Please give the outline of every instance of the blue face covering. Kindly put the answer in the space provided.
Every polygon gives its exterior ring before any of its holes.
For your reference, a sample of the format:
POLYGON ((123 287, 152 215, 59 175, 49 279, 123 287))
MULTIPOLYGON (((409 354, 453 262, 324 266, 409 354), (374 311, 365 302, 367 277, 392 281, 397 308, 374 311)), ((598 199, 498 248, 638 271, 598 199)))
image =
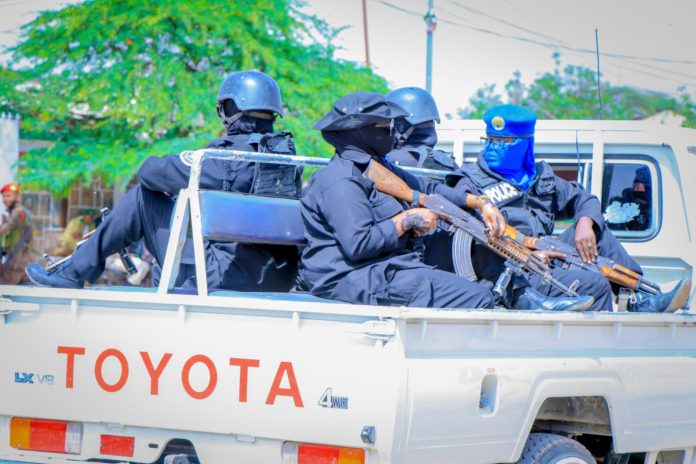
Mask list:
POLYGON ((517 138, 512 143, 498 142, 489 142, 484 151, 484 156, 491 170, 497 173, 516 186, 526 191, 536 176, 536 169, 533 150, 533 137, 527 138, 517 138))

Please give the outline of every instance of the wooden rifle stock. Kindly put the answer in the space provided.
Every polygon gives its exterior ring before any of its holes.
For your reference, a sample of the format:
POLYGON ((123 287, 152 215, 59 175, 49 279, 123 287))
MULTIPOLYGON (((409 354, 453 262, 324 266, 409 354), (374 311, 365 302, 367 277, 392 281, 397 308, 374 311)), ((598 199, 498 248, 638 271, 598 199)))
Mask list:
POLYGON ((414 200, 417 200, 418 204, 422 206, 425 200, 425 196, 421 193, 413 190, 400 178, 385 167, 375 161, 371 161, 368 166, 364 174, 368 178, 374 182, 378 191, 389 195, 407 203, 413 204, 414 200))

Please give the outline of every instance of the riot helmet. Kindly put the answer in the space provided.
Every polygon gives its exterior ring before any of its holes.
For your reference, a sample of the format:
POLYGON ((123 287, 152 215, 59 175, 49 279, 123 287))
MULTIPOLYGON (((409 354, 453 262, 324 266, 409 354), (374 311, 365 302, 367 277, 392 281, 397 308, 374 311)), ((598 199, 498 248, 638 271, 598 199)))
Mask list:
POLYGON ((431 94, 425 90, 417 87, 405 87, 388 92, 385 97, 388 102, 395 104, 406 110, 410 114, 404 118, 412 125, 415 125, 430 121, 440 122, 440 116, 435 102, 431 94))
POLYGON ((276 81, 271 77, 259 71, 252 70, 233 73, 225 77, 219 89, 217 100, 218 104, 218 113, 221 118, 229 117, 236 113, 244 113, 252 116, 264 118, 265 114, 256 112, 275 113, 283 117, 283 110, 280 89, 276 81))

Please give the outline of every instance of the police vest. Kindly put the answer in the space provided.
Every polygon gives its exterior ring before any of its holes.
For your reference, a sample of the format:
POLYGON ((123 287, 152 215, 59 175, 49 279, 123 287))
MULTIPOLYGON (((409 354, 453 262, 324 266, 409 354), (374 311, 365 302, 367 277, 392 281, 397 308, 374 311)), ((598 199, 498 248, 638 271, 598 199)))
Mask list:
POLYGON ((474 183, 481 195, 486 195, 501 211, 509 224, 520 230, 524 234, 533 236, 548 235, 553 232, 555 216, 553 207, 556 194, 555 176, 551 167, 545 162, 536 162, 537 176, 535 180, 527 191, 523 191, 507 181, 486 173, 477 163, 468 163, 460 170, 474 183))
MULTIPOLYGON (((268 163, 256 163, 253 181, 250 193, 257 195, 296 198, 301 197, 301 180, 302 170, 301 166, 268 163)), ((278 132, 276 133, 264 133, 240 134, 223 137, 210 144, 210 148, 223 147, 229 144, 237 144, 242 143, 250 145, 259 153, 271 153, 287 155, 296 155, 293 136, 290 132, 278 132)))

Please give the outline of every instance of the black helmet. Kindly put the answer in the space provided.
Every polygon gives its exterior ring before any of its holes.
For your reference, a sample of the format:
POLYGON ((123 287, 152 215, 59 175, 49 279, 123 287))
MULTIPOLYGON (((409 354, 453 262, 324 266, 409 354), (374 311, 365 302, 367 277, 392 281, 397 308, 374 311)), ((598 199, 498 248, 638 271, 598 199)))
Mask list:
POLYGON ((385 97, 388 102, 398 105, 407 111, 409 114, 405 119, 412 125, 416 125, 428 121, 435 121, 440 122, 440 118, 436 103, 430 93, 423 89, 416 87, 405 87, 388 92, 385 97))
POLYGON ((283 116, 283 110, 280 89, 276 81, 266 74, 259 71, 252 70, 233 73, 225 77, 219 89, 218 96, 218 104, 223 101, 228 100, 232 100, 239 111, 243 112, 252 111, 265 111, 277 113, 278 115, 283 116))
POLYGON ((351 93, 340 98, 334 102, 333 108, 314 125, 314 129, 320 130, 341 131, 355 129, 380 122, 388 122, 396 118, 408 116, 407 112, 399 106, 387 101, 383 95, 362 91, 351 93))

